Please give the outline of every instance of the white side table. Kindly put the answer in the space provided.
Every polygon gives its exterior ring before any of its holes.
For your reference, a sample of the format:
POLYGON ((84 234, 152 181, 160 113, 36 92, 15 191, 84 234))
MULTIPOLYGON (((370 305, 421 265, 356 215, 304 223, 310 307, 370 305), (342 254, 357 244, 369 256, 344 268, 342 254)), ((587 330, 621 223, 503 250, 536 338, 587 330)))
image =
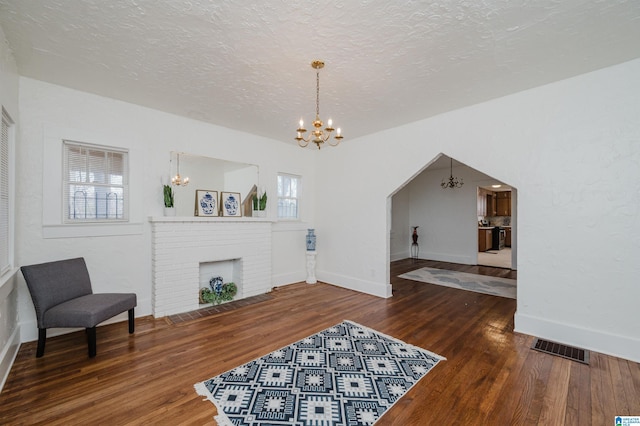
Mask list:
POLYGON ((307 275, 306 284, 314 284, 318 282, 315 275, 316 257, 317 251, 306 251, 306 259, 307 275))

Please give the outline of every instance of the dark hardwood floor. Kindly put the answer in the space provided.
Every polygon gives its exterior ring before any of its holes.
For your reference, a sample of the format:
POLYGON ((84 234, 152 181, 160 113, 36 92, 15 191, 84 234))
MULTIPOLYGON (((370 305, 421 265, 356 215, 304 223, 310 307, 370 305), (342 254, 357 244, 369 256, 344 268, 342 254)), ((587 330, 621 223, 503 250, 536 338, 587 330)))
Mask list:
POLYGON ((275 289, 270 300, 194 320, 172 324, 164 319, 138 318, 134 335, 128 335, 126 322, 98 327, 98 355, 93 359, 87 358, 84 331, 48 339, 44 358, 35 359, 35 342, 23 344, 0 397, 0 424, 5 425, 138 425, 214 425, 215 406, 196 394, 193 385, 346 319, 354 321, 447 357, 398 402, 377 424, 382 425, 613 425, 614 415, 640 415, 640 364, 591 352, 591 364, 587 365, 531 350, 533 337, 512 332, 516 301, 396 278, 400 274, 425 265, 516 279, 516 272, 505 269, 450 264, 439 262, 403 260, 391 264, 391 274, 394 294, 392 298, 383 299, 324 284, 309 285, 301 283, 275 289))

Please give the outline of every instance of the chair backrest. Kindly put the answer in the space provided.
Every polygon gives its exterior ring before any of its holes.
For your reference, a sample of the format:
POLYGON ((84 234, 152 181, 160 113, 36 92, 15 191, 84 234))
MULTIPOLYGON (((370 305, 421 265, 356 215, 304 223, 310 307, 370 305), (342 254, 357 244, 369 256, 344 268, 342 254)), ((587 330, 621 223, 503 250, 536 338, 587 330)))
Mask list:
POLYGON ((38 326, 42 327, 42 315, 50 308, 68 300, 92 293, 90 278, 84 258, 71 259, 32 265, 22 266, 21 270, 26 282, 34 304, 38 321, 38 326))

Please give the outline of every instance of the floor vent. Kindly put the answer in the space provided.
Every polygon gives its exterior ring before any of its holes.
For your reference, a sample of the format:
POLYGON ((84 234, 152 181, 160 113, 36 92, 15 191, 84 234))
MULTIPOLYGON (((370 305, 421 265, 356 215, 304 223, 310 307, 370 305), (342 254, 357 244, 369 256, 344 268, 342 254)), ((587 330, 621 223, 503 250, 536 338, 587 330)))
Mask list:
POLYGON ((589 351, 584 349, 578 348, 557 343, 537 338, 536 338, 532 346, 532 349, 580 362, 589 365, 589 351))

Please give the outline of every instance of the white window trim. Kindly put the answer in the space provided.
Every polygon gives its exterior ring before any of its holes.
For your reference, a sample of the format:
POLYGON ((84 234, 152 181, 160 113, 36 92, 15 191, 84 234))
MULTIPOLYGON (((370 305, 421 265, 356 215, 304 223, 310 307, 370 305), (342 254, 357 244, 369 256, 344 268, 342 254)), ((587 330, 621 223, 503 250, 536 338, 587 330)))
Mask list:
POLYGON ((108 147, 114 145, 114 136, 109 137, 85 130, 45 125, 43 137, 43 155, 42 234, 43 238, 67 238, 99 236, 135 235, 143 233, 144 227, 143 221, 144 215, 144 194, 141 186, 144 181, 144 153, 135 147, 133 141, 123 139, 118 136, 117 145, 129 150, 129 222, 118 221, 81 223, 65 223, 63 219, 62 175, 64 167, 63 162, 63 140, 80 141, 89 141, 93 144, 108 147), (50 176, 59 176, 52 180, 50 176))
POLYGON ((298 179, 298 192, 299 196, 295 198, 298 201, 297 216, 296 218, 284 217, 278 217, 278 202, 280 197, 277 193, 277 181, 276 184, 276 217, 279 222, 302 222, 301 217, 302 195, 301 197, 303 184, 302 181, 302 176, 290 173, 278 172, 276 177, 286 176, 298 179))

